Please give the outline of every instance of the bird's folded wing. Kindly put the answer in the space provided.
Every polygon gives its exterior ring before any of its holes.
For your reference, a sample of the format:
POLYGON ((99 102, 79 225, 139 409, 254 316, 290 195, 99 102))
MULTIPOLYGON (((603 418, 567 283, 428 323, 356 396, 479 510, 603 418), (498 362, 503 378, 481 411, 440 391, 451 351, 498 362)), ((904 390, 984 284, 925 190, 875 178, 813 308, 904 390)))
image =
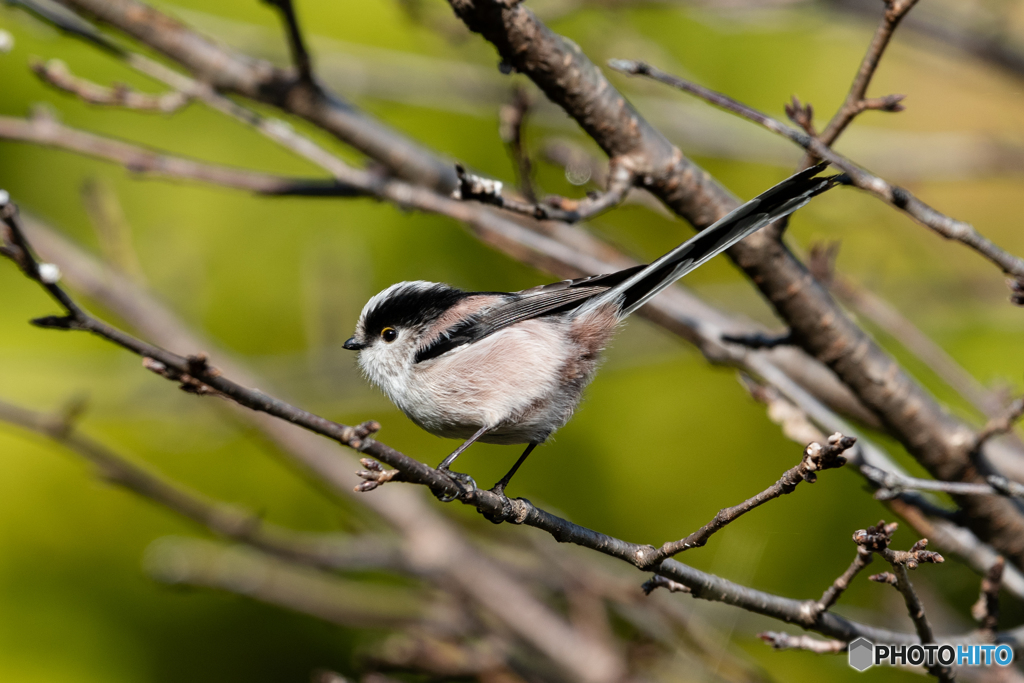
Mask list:
POLYGON ((574 308, 584 301, 607 290, 614 282, 606 285, 578 286, 570 283, 598 279, 603 275, 596 278, 585 278, 578 281, 566 281, 509 295, 509 299, 475 315, 471 318, 455 325, 442 333, 433 341, 419 350, 415 359, 417 363, 437 357, 456 348, 482 339, 500 330, 524 321, 565 312, 574 308))

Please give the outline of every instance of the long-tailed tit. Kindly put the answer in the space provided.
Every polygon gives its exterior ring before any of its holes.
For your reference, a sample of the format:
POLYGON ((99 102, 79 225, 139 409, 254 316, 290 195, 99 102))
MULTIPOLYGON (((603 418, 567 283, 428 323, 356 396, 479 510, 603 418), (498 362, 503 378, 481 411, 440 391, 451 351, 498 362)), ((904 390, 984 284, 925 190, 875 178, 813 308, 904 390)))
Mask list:
POLYGON ((619 324, 632 312, 687 273, 765 225, 787 215, 839 182, 840 176, 815 177, 827 164, 822 164, 796 174, 734 210, 719 221, 650 264, 633 267, 614 273, 560 282, 512 293, 463 291, 445 284, 420 281, 396 283, 370 299, 362 310, 354 335, 343 346, 358 351, 361 369, 413 422, 434 435, 466 440, 438 466, 467 484, 471 479, 447 469, 471 443, 528 444, 524 453, 492 490, 500 494, 531 451, 570 419, 584 390, 596 373, 602 351, 619 324))

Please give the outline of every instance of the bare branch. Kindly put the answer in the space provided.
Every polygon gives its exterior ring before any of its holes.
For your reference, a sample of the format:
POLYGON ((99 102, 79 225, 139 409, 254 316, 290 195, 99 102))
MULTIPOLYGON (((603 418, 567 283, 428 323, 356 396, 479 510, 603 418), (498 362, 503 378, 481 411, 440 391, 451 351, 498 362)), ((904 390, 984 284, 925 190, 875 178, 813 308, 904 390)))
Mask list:
POLYGON ((417 474, 421 483, 429 481, 434 492, 439 495, 453 495, 460 492, 460 487, 447 476, 379 443, 368 437, 368 430, 332 422, 267 395, 256 389, 249 389, 223 377, 220 371, 208 364, 206 356, 202 354, 185 357, 169 352, 140 340, 89 315, 58 285, 59 271, 51 264, 40 264, 33 255, 22 230, 15 205, 2 196, 0 214, 5 226, 3 244, 0 253, 15 262, 28 277, 42 286, 64 309, 64 315, 43 317, 32 321, 37 326, 54 329, 87 331, 110 341, 142 357, 148 369, 178 383, 185 391, 202 394, 216 392, 244 406, 286 420, 386 462, 393 460, 402 463, 417 474))
POLYGON ((152 95, 139 92, 123 84, 118 84, 113 87, 104 87, 73 75, 63 61, 54 59, 44 62, 37 60, 30 61, 30 66, 37 76, 45 82, 65 92, 70 93, 91 104, 120 107, 142 111, 151 111, 163 113, 172 113, 182 108, 192 100, 186 95, 175 90, 161 95, 152 95))
POLYGON ((994 635, 998 626, 999 610, 999 598, 1005 566, 1005 561, 1000 557, 992 566, 987 574, 983 577, 979 599, 972 609, 972 616, 979 622, 979 626, 982 631, 994 635))
POLYGON ((311 60, 303 38, 294 7, 293 0, 263 0, 268 4, 274 6, 281 14, 287 30, 289 44, 294 65, 298 73, 299 82, 316 87, 313 75, 311 60))
POLYGON ((694 95, 714 105, 743 117, 789 139, 818 157, 828 161, 844 171, 849 176, 851 184, 876 196, 906 213, 919 222, 944 237, 958 241, 972 249, 996 265, 1004 272, 1019 278, 1024 276, 1024 260, 1003 250, 982 235, 971 225, 942 214, 918 199, 906 190, 893 185, 863 169, 847 158, 831 150, 820 140, 786 125, 727 96, 664 72, 643 62, 624 60, 611 60, 610 67, 627 74, 646 76, 694 95))
POLYGON ((691 589, 687 586, 667 578, 659 574, 655 574, 652 578, 645 582, 641 587, 645 595, 649 595, 658 588, 663 588, 667 590, 671 593, 692 593, 691 589))
POLYGON ((647 559, 650 564, 687 550, 704 546, 712 535, 747 512, 771 500, 792 492, 802 480, 812 484, 816 482, 816 472, 844 466, 847 461, 842 454, 853 446, 856 439, 837 433, 830 436, 825 446, 817 443, 812 443, 806 447, 803 458, 798 465, 786 471, 776 483, 755 496, 738 505, 720 510, 711 522, 681 540, 664 544, 655 557, 647 559))
POLYGON ((1008 486, 1016 482, 1006 482, 1007 486, 1002 487, 991 484, 991 479, 1005 480, 1001 477, 989 476, 989 483, 960 482, 950 482, 915 478, 892 472, 885 471, 864 463, 861 467, 861 473, 878 487, 875 497, 880 500, 887 500, 897 496, 906 491, 915 490, 943 492, 959 495, 1002 495, 1024 499, 1024 486, 1018 484, 1014 487, 1008 486))
POLYGON ((547 197, 540 203, 526 202, 503 195, 502 190, 503 185, 500 181, 489 179, 467 172, 461 164, 455 165, 460 186, 452 193, 455 199, 475 201, 496 206, 540 220, 556 220, 573 223, 593 217, 616 206, 624 200, 632 186, 633 176, 625 167, 613 163, 609 175, 608 187, 605 192, 593 194, 582 200, 575 200, 559 197, 547 197))
POLYGON ((0 420, 43 435, 64 446, 93 465, 104 480, 137 494, 205 527, 219 536, 241 542, 287 560, 326 570, 391 569, 412 570, 395 546, 378 538, 347 539, 322 535, 302 534, 264 521, 256 514, 225 503, 213 501, 124 458, 101 444, 77 432, 74 422, 76 409, 55 414, 38 413, 0 401, 0 420))
POLYGON ((758 333, 743 335, 723 335, 721 340, 727 343, 731 343, 738 344, 751 349, 769 349, 781 346, 787 346, 792 345, 796 342, 791 332, 775 335, 771 335, 758 332, 758 333))
POLYGON ((769 632, 758 633, 759 638, 774 649, 779 650, 797 649, 822 654, 835 654, 845 652, 847 648, 847 643, 839 640, 823 640, 805 635, 796 636, 781 632, 769 632))
POLYGON ((1000 415, 994 417, 980 430, 976 436, 976 448, 980 448, 983 443, 992 437, 1009 432, 1013 427, 1014 423, 1019 420, 1024 416, 1024 396, 1016 399, 1002 411, 1000 415))
MULTIPOLYGON (((211 89, 240 95, 267 103, 307 120, 385 165, 397 176, 448 192, 455 187, 455 178, 451 164, 335 95, 329 95, 294 76, 291 70, 279 69, 267 62, 238 54, 191 30, 170 16, 134 0, 65 0, 64 4, 115 27, 180 64, 211 89)), ((84 39, 114 55, 134 62, 130 54, 84 19, 62 7, 60 16, 32 0, 21 0, 19 4, 73 35, 84 39)), ((147 69, 151 64, 132 64, 147 69)), ((150 75, 160 79, 156 69, 150 75)))
MULTIPOLYGON (((927 538, 946 553, 958 555, 976 572, 982 576, 986 575, 1001 557, 990 547, 982 543, 967 530, 954 524, 949 520, 935 517, 929 518, 917 507, 899 497, 887 502, 891 508, 914 528, 917 533, 927 538)), ((1024 575, 1014 565, 1005 565, 1003 577, 1003 585, 1006 590, 1018 598, 1024 598, 1024 575)))
POLYGON ((900 22, 918 1, 916 0, 895 0, 887 3, 887 7, 860 66, 845 100, 819 137, 824 145, 831 146, 858 114, 869 109, 893 112, 899 111, 903 108, 899 103, 904 96, 896 95, 871 99, 866 98, 866 92, 883 54, 900 22))
POLYGON ((168 584, 197 586, 238 593, 252 599, 304 613, 335 624, 353 627, 391 627, 420 619, 423 599, 411 590, 394 587, 387 588, 326 575, 303 567, 298 567, 241 546, 227 547, 207 541, 182 538, 162 538, 148 548, 145 560, 146 569, 156 579, 168 584))
POLYGON ((123 165, 128 171, 148 177, 179 178, 271 195, 334 196, 363 196, 368 193, 362 189, 336 180, 289 178, 202 162, 167 154, 138 145, 96 135, 68 127, 48 117, 37 115, 30 119, 24 119, 0 116, 0 138, 28 142, 70 151, 123 165))
MULTIPOLYGON (((915 543, 910 551, 894 551, 888 546, 897 527, 896 523, 887 524, 882 520, 875 526, 855 532, 853 539, 861 549, 879 554, 891 564, 894 574, 887 573, 871 577, 873 580, 894 585, 904 598, 908 613, 915 626, 921 644, 929 644, 937 642, 922 605, 909 579, 908 570, 916 568, 919 563, 940 563, 945 560, 937 553, 924 550, 927 545, 927 539, 922 539, 915 543)), ((943 682, 954 681, 954 674, 950 667, 935 664, 928 667, 929 672, 943 682)))
POLYGON ((826 611, 832 607, 847 588, 858 573, 871 563, 873 556, 871 552, 859 546, 857 555, 847 570, 839 577, 833 583, 823 594, 816 604, 816 608, 821 611, 826 611))
POLYGON ((533 186, 533 168, 525 142, 525 122, 532 103, 531 98, 524 87, 515 87, 512 102, 500 106, 499 114, 499 131, 501 139, 505 144, 516 171, 519 188, 528 202, 537 204, 537 195, 533 186))

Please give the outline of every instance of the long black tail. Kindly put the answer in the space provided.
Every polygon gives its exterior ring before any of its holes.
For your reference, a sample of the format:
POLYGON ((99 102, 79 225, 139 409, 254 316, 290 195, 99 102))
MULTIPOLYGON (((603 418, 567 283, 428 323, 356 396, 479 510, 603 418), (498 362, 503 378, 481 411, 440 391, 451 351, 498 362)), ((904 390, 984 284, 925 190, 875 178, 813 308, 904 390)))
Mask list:
POLYGON ((651 298, 683 276, 734 244, 766 225, 795 211, 806 204, 812 198, 846 179, 842 175, 816 177, 828 164, 822 163, 794 175, 742 205, 703 231, 619 284, 589 301, 579 309, 580 313, 619 300, 620 318, 624 318, 651 298))

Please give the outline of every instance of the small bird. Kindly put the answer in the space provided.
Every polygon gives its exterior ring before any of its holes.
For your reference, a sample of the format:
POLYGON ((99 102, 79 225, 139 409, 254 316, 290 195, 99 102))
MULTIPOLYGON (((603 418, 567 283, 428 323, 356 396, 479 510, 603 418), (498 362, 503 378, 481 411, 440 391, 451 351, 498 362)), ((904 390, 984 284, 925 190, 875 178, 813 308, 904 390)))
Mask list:
POLYGON ((813 197, 844 181, 844 176, 815 177, 828 165, 823 163, 796 174, 749 201, 703 231, 650 264, 640 265, 613 273, 563 281, 516 292, 467 292, 442 283, 415 281, 394 284, 370 299, 361 312, 354 335, 343 344, 345 349, 359 351, 358 361, 366 377, 381 389, 416 425, 437 436, 465 439, 437 468, 464 484, 475 487, 470 477, 448 470, 457 457, 476 441, 499 444, 529 444, 510 471, 491 490, 503 496, 505 487, 533 449, 569 421, 597 370, 602 352, 618 325, 632 312, 687 273, 765 225, 797 210, 813 197))

